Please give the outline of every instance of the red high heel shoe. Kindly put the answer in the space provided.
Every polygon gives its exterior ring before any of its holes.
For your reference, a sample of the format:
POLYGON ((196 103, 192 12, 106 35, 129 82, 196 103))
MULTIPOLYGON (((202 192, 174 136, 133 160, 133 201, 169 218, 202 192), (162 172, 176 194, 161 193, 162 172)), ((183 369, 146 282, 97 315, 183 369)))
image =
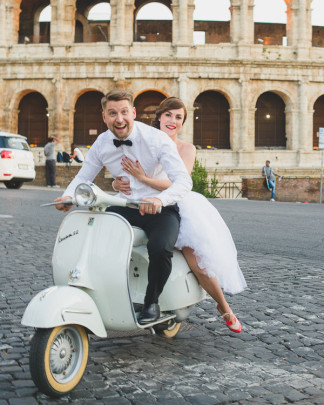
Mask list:
POLYGON ((240 322, 235 316, 232 311, 227 313, 223 313, 220 309, 219 305, 217 303, 217 308, 221 315, 224 319, 228 328, 232 331, 236 333, 240 333, 242 331, 242 327, 240 322), (233 315, 235 320, 234 322, 227 320, 224 317, 228 315, 233 315))

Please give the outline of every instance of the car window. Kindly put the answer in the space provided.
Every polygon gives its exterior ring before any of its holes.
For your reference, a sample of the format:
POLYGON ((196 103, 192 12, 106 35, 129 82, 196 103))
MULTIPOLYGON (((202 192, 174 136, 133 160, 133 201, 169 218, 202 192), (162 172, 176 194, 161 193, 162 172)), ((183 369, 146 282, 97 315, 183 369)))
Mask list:
POLYGON ((21 150, 23 150, 30 151, 28 143, 23 139, 18 138, 14 137, 0 137, 0 147, 3 148, 7 148, 21 150))

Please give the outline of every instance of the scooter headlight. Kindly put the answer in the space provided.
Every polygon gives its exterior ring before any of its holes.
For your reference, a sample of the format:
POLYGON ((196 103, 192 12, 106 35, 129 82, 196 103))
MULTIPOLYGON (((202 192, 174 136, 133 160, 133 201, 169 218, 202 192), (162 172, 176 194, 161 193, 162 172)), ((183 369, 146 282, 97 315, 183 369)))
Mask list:
POLYGON ((79 185, 78 185, 75 191, 75 199, 78 205, 81 206, 93 206, 96 200, 96 196, 94 191, 90 185, 83 183, 79 185))

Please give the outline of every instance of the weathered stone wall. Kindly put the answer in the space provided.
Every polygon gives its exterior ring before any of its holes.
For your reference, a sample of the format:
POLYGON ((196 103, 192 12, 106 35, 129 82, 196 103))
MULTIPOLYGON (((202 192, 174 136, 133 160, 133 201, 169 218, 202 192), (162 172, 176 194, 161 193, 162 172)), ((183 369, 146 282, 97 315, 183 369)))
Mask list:
MULTIPOLYGON (((56 169, 57 171, 56 179, 56 183, 62 188, 66 188, 78 172, 80 169, 81 165, 71 165, 64 163, 57 163, 56 169)), ((111 184, 113 180, 109 174, 105 169, 102 169, 97 176, 93 182, 104 191, 112 191, 111 184)), ((36 177, 34 181, 30 184, 37 186, 46 186, 45 166, 36 166, 36 177)))
MULTIPOLYGON (((275 200, 283 202, 307 202, 318 203, 320 199, 320 178, 297 178, 284 178, 280 181, 276 180, 275 200)), ((270 200, 271 193, 264 185, 264 178, 247 178, 242 180, 242 196, 251 200, 270 200)))
MULTIPOLYGON (((279 168, 307 169, 320 167, 320 156, 313 148, 313 124, 314 104, 318 98, 324 94, 324 48, 312 45, 312 31, 316 31, 315 39, 318 44, 324 31, 311 26, 311 0, 285 0, 287 7, 287 23, 285 27, 288 46, 254 44, 253 0, 231 0, 231 17, 228 42, 193 46, 194 23, 193 18, 194 0, 172 0, 172 41, 148 43, 134 41, 134 5, 138 7, 145 1, 123 0, 110 0, 111 9, 108 42, 75 43, 75 18, 90 6, 90 1, 62 0, 51 0, 52 16, 50 31, 50 43, 18 43, 19 26, 23 15, 27 16, 21 32, 31 33, 31 11, 34 5, 40 12, 40 6, 49 4, 44 0, 0 0, 0 130, 14 132, 18 130, 19 103, 26 94, 33 91, 41 93, 48 103, 49 133, 61 137, 64 150, 68 150, 73 139, 75 106, 80 95, 87 91, 98 91, 104 93, 113 87, 125 88, 137 95, 148 89, 153 89, 169 96, 180 96, 188 108, 188 118, 181 135, 184 140, 193 141, 194 102, 201 93, 211 89, 221 93, 228 99, 230 119, 230 150, 198 150, 198 157, 204 160, 209 171, 213 171, 217 162, 220 169, 231 171, 262 167, 266 158, 276 162, 279 168), (285 103, 287 149, 255 149, 255 119, 256 103, 261 94, 269 91, 278 94, 285 103)), ((279 39, 284 30, 280 25, 272 33, 279 39)), ((221 30, 220 35, 226 34, 221 30)))

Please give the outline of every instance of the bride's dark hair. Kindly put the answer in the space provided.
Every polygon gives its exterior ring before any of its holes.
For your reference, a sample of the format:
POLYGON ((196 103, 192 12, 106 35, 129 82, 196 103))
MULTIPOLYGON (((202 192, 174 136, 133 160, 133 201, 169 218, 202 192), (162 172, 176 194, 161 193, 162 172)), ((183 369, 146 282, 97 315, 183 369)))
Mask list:
POLYGON ((183 124, 186 120, 187 116, 187 111, 185 106, 181 99, 180 99, 176 97, 170 97, 163 100, 158 107, 155 114, 155 117, 152 123, 152 126, 158 129, 160 129, 160 123, 159 119, 163 113, 170 110, 179 109, 183 108, 184 112, 184 117, 183 124))

